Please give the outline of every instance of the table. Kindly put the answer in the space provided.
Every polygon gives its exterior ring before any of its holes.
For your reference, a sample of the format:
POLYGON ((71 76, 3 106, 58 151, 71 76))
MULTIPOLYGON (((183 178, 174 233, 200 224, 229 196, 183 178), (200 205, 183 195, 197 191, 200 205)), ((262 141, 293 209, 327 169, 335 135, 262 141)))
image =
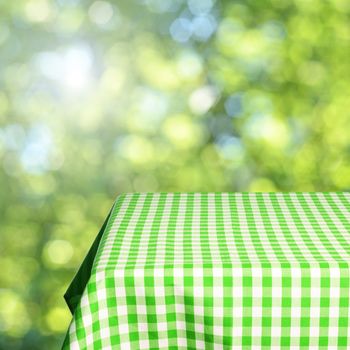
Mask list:
POLYGON ((350 293, 350 194, 345 192, 323 193, 136 193, 119 195, 91 249, 65 296, 74 315, 63 345, 63 349, 172 349, 333 348, 345 349, 350 347, 349 301, 350 293))

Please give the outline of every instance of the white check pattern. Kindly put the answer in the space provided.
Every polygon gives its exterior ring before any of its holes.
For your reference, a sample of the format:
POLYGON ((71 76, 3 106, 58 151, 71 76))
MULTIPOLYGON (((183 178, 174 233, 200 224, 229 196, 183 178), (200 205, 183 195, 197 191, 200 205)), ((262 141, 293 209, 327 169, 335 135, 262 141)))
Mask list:
POLYGON ((279 348, 298 349, 303 348, 346 349, 350 347, 349 303, 350 293, 350 194, 340 193, 138 193, 121 195, 116 201, 97 253, 91 276, 75 312, 63 348, 68 349, 224 349, 279 348))

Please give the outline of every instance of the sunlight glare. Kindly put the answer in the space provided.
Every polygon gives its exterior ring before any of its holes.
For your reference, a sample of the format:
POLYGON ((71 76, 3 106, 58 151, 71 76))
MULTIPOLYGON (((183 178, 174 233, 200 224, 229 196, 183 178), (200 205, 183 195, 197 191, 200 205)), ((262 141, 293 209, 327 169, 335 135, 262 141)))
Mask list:
POLYGON ((46 77, 55 81, 61 85, 66 92, 71 93, 79 93, 85 90, 90 84, 92 77, 92 70, 93 56, 90 48, 86 45, 79 44, 81 45, 72 46, 61 53, 59 52, 43 52, 39 54, 37 60, 39 69, 46 77))

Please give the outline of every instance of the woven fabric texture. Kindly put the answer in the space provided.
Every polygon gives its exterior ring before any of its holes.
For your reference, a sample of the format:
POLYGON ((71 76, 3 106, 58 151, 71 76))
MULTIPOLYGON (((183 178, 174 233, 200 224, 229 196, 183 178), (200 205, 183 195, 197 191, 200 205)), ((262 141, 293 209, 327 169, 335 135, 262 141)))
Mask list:
POLYGON ((117 198, 99 246, 88 283, 73 316, 63 347, 65 349, 199 349, 304 348, 345 349, 350 347, 349 301, 350 295, 350 193, 142 193, 124 194, 117 198))

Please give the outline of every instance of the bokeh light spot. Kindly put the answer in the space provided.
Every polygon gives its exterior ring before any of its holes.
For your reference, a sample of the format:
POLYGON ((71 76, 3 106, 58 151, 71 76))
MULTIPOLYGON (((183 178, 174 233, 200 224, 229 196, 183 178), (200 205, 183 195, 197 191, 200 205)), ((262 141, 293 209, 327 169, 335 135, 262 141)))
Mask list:
POLYGON ((190 51, 182 51, 177 60, 177 71, 180 75, 182 77, 186 79, 190 78, 194 78, 198 76, 202 73, 203 69, 203 65, 201 57, 194 52, 190 51))
POLYGON ((29 173, 38 174, 42 173, 50 169, 49 158, 53 148, 53 144, 52 135, 50 130, 47 126, 38 124, 40 125, 34 125, 30 130, 20 157, 21 163, 25 171, 29 173))
POLYGON ((194 91, 190 96, 189 101, 189 105, 192 111, 196 114, 203 114, 207 112, 215 103, 218 97, 218 92, 216 88, 208 85, 209 86, 204 86, 194 91))
POLYGON ((245 132, 250 138, 258 141, 262 141, 268 145, 279 148, 284 147, 288 144, 289 140, 289 131, 287 125, 283 121, 273 117, 267 114, 261 114, 257 113, 250 117, 250 118, 245 125, 245 132))
POLYGON ((192 34, 193 29, 192 22, 186 18, 180 17, 182 18, 178 18, 171 24, 170 29, 170 33, 173 39, 178 42, 183 43, 188 41, 192 34))
POLYGON ((213 16, 209 15, 202 15, 194 18, 192 22, 192 27, 195 38, 201 41, 205 41, 209 39, 210 37, 214 32, 216 28, 216 22, 213 16))
POLYGON ((22 337, 26 333, 30 327, 31 323, 25 306, 21 298, 18 294, 7 289, 0 289, 0 331, 5 332, 13 337, 18 338, 22 337))
POLYGON ((46 322, 50 331, 60 333, 64 331, 69 323, 71 317, 68 310, 65 308, 59 307, 55 307, 51 309, 50 309, 45 318, 46 318, 46 322))
POLYGON ((69 241, 63 240, 52 240, 47 243, 44 248, 44 255, 45 261, 52 265, 64 265, 69 262, 73 255, 74 251, 72 246, 69 241))
POLYGON ((236 164, 242 161, 245 153, 244 148, 239 138, 236 137, 229 134, 222 134, 217 138, 216 142, 216 146, 220 155, 225 159, 234 160, 236 164))
POLYGON ((323 66, 323 65, 318 62, 312 62, 308 61, 310 62, 305 62, 299 67, 298 72, 299 77, 302 82, 306 84, 311 86, 316 85, 321 82, 325 76, 326 72, 324 67, 323 66))
POLYGON ((188 6, 191 12, 195 15, 199 15, 207 13, 211 10, 214 4, 214 1, 212 0, 188 0, 188 6))
POLYGON ((172 116, 165 120, 163 127, 164 132, 171 142, 179 148, 189 148, 194 146, 200 142, 202 137, 202 131, 199 125, 195 123, 186 115, 178 115, 172 116))
POLYGON ((28 19, 33 22, 44 22, 50 19, 51 16, 53 11, 48 0, 30 0, 25 2, 25 13, 28 19))
POLYGON ((145 138, 140 136, 134 135, 126 136, 118 138, 116 145, 117 145, 117 152, 123 157, 131 161, 132 163, 141 165, 146 164, 152 160, 154 156, 154 148, 151 142, 145 138))
POLYGON ((105 1, 98 0, 98 1, 93 2, 88 11, 89 16, 92 21, 99 26, 103 26, 107 24, 111 19, 113 17, 114 11, 112 6, 109 2, 105 1))
POLYGON ((37 63, 39 68, 44 75, 50 79, 56 80, 65 90, 65 92, 72 93, 77 93, 81 92, 87 88, 91 82, 92 74, 91 67, 92 69, 93 57, 90 47, 86 44, 81 43, 74 46, 71 46, 61 53, 57 52, 42 52, 37 57, 37 63))
POLYGON ((234 117, 239 117, 241 114, 243 110, 242 101, 242 94, 240 93, 235 93, 237 94, 230 95, 226 100, 224 106, 226 111, 229 116, 234 117))

